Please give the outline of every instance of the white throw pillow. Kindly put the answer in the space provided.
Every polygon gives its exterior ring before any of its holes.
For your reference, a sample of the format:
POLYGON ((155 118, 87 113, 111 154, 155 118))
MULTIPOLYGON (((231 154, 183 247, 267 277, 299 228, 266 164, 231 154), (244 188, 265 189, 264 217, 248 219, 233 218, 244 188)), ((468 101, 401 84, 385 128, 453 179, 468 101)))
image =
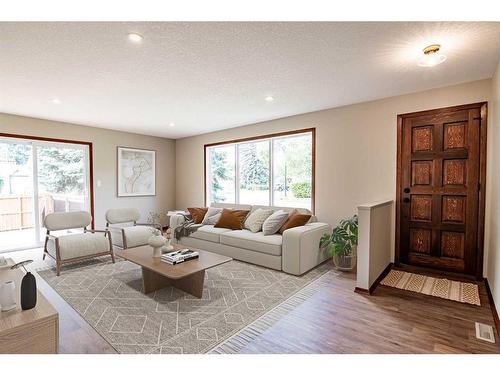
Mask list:
POLYGON ((244 228, 249 230, 254 233, 258 232, 262 230, 262 226, 265 220, 273 213, 273 209, 266 209, 258 208, 249 215, 244 224, 244 228))
POLYGON ((278 210, 268 217, 264 222, 262 226, 262 230, 264 235, 271 235, 277 233, 279 230, 289 217, 289 213, 282 210, 278 210))
POLYGON ((222 208, 211 208, 213 207, 209 208, 203 219, 202 224, 207 225, 215 225, 218 221, 220 217, 222 212, 222 208))

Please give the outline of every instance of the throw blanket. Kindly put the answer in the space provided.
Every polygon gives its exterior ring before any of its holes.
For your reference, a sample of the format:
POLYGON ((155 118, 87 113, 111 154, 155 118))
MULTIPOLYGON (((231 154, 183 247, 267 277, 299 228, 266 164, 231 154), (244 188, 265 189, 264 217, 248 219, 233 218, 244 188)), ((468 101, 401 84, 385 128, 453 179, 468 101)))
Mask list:
POLYGON ((185 222, 180 225, 176 228, 175 227, 174 236, 177 241, 178 241, 183 237, 188 236, 192 233, 193 233, 202 225, 200 224, 195 224, 193 219, 189 216, 185 215, 183 215, 185 219, 185 222))

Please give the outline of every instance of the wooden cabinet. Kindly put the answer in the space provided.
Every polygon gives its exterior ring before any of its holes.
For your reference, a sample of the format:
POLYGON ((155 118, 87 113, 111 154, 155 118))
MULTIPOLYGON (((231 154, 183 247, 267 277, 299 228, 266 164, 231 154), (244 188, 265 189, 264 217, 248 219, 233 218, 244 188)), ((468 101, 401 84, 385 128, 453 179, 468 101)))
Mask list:
POLYGON ((16 285, 17 301, 17 307, 10 311, 4 312, 0 312, 0 353, 5 354, 23 353, 26 354, 41 354, 58 353, 59 324, 57 312, 42 294, 38 290, 37 304, 33 309, 22 311, 20 305, 20 288, 21 282, 24 272, 18 269, 14 270, 4 269, 0 271, 0 283, 13 279, 16 285))

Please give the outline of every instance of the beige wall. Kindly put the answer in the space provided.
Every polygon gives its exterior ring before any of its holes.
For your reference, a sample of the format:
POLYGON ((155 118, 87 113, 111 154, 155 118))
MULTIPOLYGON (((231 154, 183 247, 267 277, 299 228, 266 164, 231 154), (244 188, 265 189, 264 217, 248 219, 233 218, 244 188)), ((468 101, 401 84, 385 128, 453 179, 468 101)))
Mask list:
POLYGON ((94 171, 95 221, 97 227, 103 227, 105 223, 104 218, 105 212, 108 208, 129 207, 136 207, 140 209, 142 214, 141 220, 146 221, 149 212, 168 209, 172 209, 175 205, 175 141, 169 139, 147 136, 58 122, 5 114, 0 113, 0 133, 10 133, 85 141, 93 142, 94 162, 94 171), (156 197, 117 197, 117 146, 125 146, 156 150, 156 197), (101 187, 97 186, 97 180, 101 180, 101 187))
POLYGON ((488 251, 488 256, 486 270, 488 279, 497 308, 500 308, 500 151, 500 61, 492 81, 492 94, 490 104, 490 111, 488 131, 488 152, 489 160, 487 176, 487 191, 486 230, 485 246, 488 251))
POLYGON ((397 114, 448 106, 487 101, 490 95, 491 79, 474 82, 369 102, 314 112, 177 140, 176 145, 176 208, 203 205, 204 193, 204 165, 203 144, 302 128, 317 127, 316 179, 316 212, 318 219, 335 225, 341 218, 355 213, 358 205, 380 200, 395 199, 396 171, 396 118, 397 114))

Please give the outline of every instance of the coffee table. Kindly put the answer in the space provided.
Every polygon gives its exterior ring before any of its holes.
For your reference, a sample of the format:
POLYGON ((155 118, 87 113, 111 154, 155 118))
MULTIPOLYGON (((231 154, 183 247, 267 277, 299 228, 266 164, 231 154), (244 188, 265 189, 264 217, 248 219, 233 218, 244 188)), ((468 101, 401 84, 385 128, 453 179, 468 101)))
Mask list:
MULTIPOLYGON (((115 255, 134 263, 142 267, 143 289, 145 294, 164 288, 168 286, 173 286, 197 297, 202 298, 205 270, 222 264, 231 261, 233 258, 201 250, 190 248, 199 253, 199 258, 183 262, 175 265, 171 265, 153 257, 153 249, 148 245, 116 251, 115 255)), ((184 249, 188 247, 173 244, 174 250, 184 249)))

